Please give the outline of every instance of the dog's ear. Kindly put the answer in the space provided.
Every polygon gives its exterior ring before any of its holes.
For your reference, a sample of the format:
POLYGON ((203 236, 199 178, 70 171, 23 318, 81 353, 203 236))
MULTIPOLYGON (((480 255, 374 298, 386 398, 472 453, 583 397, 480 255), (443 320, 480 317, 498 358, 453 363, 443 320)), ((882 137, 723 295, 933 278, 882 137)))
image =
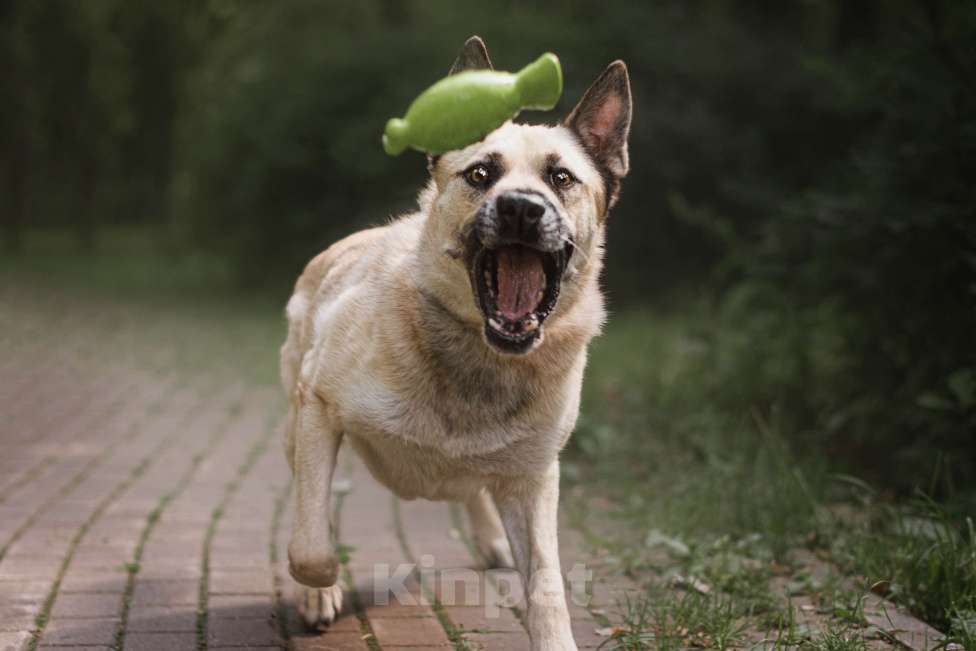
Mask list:
POLYGON ((627 174, 629 165, 627 141, 631 122, 632 103, 629 79, 626 65, 619 60, 610 64, 585 93, 583 97, 565 120, 564 125, 574 131, 590 156, 617 181, 627 174))
POLYGON ((483 40, 477 35, 470 36, 462 47, 455 62, 449 72, 450 75, 469 70, 492 70, 493 68, 488 55, 487 49, 483 40))

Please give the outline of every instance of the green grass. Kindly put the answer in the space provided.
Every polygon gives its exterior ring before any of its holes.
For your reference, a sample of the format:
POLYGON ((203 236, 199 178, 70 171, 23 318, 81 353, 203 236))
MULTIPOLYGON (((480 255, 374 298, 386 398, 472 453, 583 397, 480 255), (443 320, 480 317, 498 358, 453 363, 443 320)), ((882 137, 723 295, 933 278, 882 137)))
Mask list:
POLYGON ((904 504, 878 503, 875 494, 864 495, 863 509, 867 517, 839 528, 832 541, 832 555, 842 566, 861 575, 869 582, 877 582, 876 589, 890 599, 906 606, 921 618, 949 635, 949 640, 961 644, 967 649, 976 649, 976 528, 972 517, 953 514, 949 509, 923 496, 904 504))
POLYGON ((95 252, 80 249, 72 234, 61 230, 36 230, 29 233, 23 251, 18 253, 5 252, 0 258, 0 273, 12 272, 44 282, 57 281, 60 286, 126 296, 135 300, 149 288, 157 295, 213 295, 215 290, 227 290, 234 287, 234 278, 229 267, 212 256, 165 245, 166 234, 162 231, 137 227, 133 228, 114 227, 104 229, 95 252))
MULTIPOLYGON (((838 618, 825 620, 821 631, 797 623, 795 607, 789 603, 762 629, 743 612, 733 597, 716 595, 707 596, 694 593, 686 593, 679 596, 659 590, 637 598, 628 598, 619 604, 615 619, 619 622, 598 649, 609 651, 675 651, 693 648, 714 649, 718 651, 740 648, 760 648, 772 651, 867 651, 870 647, 868 640, 875 638, 889 641, 894 648, 900 646, 879 631, 866 626, 862 618, 857 621, 838 618), (755 630, 767 630, 766 635, 760 641, 748 635, 755 630)), ((964 650, 973 648, 963 643, 964 650)))
POLYGON ((662 651, 685 649, 691 647, 721 650, 744 647, 750 621, 735 597, 719 594, 705 595, 689 592, 679 595, 665 589, 658 589, 638 598, 627 598, 619 604, 615 619, 620 622, 599 648, 609 651, 627 651, 647 649, 662 651))
MULTIPOLYGON (((676 572, 698 579, 720 594, 734 596, 741 616, 782 617, 782 596, 769 593, 772 568, 790 568, 794 550, 807 548, 820 552, 861 582, 889 585, 888 596, 969 649, 976 649, 976 537, 967 496, 946 504, 923 498, 909 502, 873 492, 868 500, 864 482, 838 479, 837 470, 817 446, 817 431, 799 431, 779 402, 747 399, 763 392, 751 387, 759 381, 750 375, 735 378, 735 356, 743 353, 739 334, 714 321, 708 308, 695 304, 672 313, 641 311, 612 315, 606 334, 593 346, 584 393, 582 416, 564 465, 568 494, 584 496, 574 502, 574 521, 627 572, 638 578, 661 581, 676 572), (594 485, 607 500, 588 500, 594 485), (839 517, 843 505, 856 517, 839 517)), ((836 589, 829 614, 837 626, 857 626, 863 617, 857 598, 836 589)), ((814 649, 859 649, 861 642, 841 631, 806 643, 814 649)), ((623 621, 640 620, 640 610, 623 621)), ((659 637, 652 648, 666 648, 659 637)))
POLYGON ((722 389, 713 383, 715 356, 705 338, 694 333, 687 321, 648 312, 636 312, 614 316, 608 331, 594 346, 584 393, 583 412, 572 446, 567 473, 570 479, 607 483, 620 500, 623 513, 630 521, 645 521, 648 529, 655 528, 684 537, 705 534, 759 535, 759 544, 778 556, 786 554, 795 542, 816 529, 818 504, 815 496, 825 478, 821 468, 812 463, 801 466, 781 433, 776 413, 764 413, 759 408, 738 411, 728 408, 716 394, 722 389))
POLYGON ((801 649, 812 651, 868 651, 869 647, 864 637, 856 631, 848 629, 829 629, 820 636, 801 645, 801 649))
POLYGON ((611 636, 597 648, 609 651, 627 651, 651 648, 653 643, 657 638, 653 630, 655 612, 652 607, 652 603, 648 598, 634 599, 628 598, 621 606, 618 619, 620 623, 616 628, 611 636))
MULTIPOLYGON (((29 248, 20 254, 0 256, 0 308, 6 303, 31 305, 31 317, 62 328, 65 313, 84 320, 79 331, 97 333, 100 328, 113 333, 113 361, 125 361, 139 367, 168 370, 222 372, 252 383, 278 385, 278 349, 285 336, 284 307, 289 290, 235 286, 232 276, 220 270, 220 263, 193 252, 177 252, 161 249, 150 231, 105 230, 96 253, 80 252, 58 232, 34 234, 28 241, 29 248)), ((0 323, 19 323, 0 309, 0 323)), ((36 331, 25 332, 33 341, 36 331)), ((21 321, 27 315, 15 315, 21 321)))

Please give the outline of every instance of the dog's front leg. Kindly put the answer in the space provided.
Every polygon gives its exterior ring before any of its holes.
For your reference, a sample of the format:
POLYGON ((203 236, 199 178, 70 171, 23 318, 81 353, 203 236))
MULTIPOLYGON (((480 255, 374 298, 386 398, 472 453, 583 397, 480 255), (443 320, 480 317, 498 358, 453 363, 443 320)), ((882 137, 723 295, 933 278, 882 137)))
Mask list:
POLYGON ((288 548, 290 573, 299 583, 312 587, 327 587, 335 584, 338 576, 338 563, 333 547, 330 522, 330 504, 331 484, 341 439, 341 435, 327 405, 311 391, 300 385, 297 392, 298 406, 293 434, 294 438, 293 467, 296 492, 296 509, 291 541, 288 548))
POLYGON ((517 568, 523 576, 528 601, 527 622, 532 651, 576 651, 577 647, 573 639, 560 566, 557 535, 559 480, 558 461, 553 463, 543 477, 497 488, 494 495, 512 550, 517 568))

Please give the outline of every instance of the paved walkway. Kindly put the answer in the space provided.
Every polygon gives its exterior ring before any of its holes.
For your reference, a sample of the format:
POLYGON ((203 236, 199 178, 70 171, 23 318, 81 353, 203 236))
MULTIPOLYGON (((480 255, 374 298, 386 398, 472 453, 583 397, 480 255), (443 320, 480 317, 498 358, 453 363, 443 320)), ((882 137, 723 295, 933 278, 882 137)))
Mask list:
MULTIPOLYGON (((527 649, 518 604, 506 596, 512 576, 477 572, 461 512, 444 503, 396 501, 372 480, 353 457, 344 457, 337 478, 339 542, 346 551, 347 612, 326 633, 305 633, 292 605, 293 584, 284 566, 291 513, 290 479, 279 441, 284 407, 278 388, 253 380, 242 364, 274 365, 275 342, 254 336, 229 313, 190 312, 57 295, 40 299, 26 291, 0 287, 0 650, 45 649, 111 649, 141 651, 220 648, 296 649, 527 649), (417 604, 377 604, 375 572, 385 567, 409 589, 417 604)), ((565 527, 562 537, 564 570, 583 562, 597 572, 589 607, 573 606, 577 639, 582 649, 600 644, 601 611, 630 586, 623 577, 601 576, 599 564, 586 556, 580 535, 565 527)))

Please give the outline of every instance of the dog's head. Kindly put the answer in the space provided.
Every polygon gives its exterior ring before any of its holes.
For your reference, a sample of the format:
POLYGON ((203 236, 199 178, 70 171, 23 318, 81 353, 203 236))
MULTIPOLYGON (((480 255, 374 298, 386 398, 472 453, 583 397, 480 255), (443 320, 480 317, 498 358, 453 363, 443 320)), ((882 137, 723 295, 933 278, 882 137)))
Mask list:
MULTIPOLYGON (((545 321, 558 319, 576 299, 585 281, 595 279, 601 261, 604 222, 628 170, 627 138, 631 119, 631 96, 626 66, 619 60, 606 69, 563 122, 553 127, 507 123, 476 144, 430 159, 432 182, 423 200, 429 215, 424 240, 439 261, 429 269, 437 275, 435 295, 463 320, 481 322, 487 343, 505 353, 528 353, 542 342, 545 321)), ((451 72, 491 67, 483 42, 474 36, 464 46, 451 72)))

